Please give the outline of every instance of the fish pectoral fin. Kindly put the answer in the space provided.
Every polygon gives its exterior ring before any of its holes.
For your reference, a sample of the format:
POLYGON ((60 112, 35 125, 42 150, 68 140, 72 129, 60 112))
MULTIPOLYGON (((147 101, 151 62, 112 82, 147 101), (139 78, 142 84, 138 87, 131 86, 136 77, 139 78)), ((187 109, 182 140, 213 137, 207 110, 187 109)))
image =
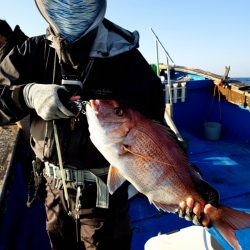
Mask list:
POLYGON ((143 159, 147 159, 145 160, 151 159, 151 158, 141 154, 137 152, 134 152, 129 145, 127 145, 123 144, 121 148, 121 150, 125 153, 129 153, 135 156, 141 157, 143 159))
POLYGON ((133 151, 128 145, 122 145, 122 147, 123 151, 131 154, 135 156, 139 157, 144 160, 147 161, 152 161, 157 162, 161 164, 163 164, 170 165, 165 162, 161 161, 157 159, 154 159, 153 157, 141 154, 141 153, 133 151))
POLYGON ((125 177, 122 176, 117 168, 111 165, 109 170, 107 182, 108 189, 110 194, 112 194, 126 181, 125 177))
POLYGON ((177 210, 177 206, 173 204, 166 204, 155 201, 150 201, 150 203, 151 203, 159 210, 161 210, 165 212, 170 212, 175 213, 177 210))

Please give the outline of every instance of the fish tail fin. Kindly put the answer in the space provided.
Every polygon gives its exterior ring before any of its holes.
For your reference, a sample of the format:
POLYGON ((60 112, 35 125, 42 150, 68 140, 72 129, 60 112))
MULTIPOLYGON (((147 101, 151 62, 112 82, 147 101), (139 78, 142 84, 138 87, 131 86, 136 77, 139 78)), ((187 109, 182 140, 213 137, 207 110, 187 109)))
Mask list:
POLYGON ((218 231, 232 247, 236 250, 240 250, 242 249, 237 239, 235 232, 235 230, 237 230, 250 227, 250 214, 243 212, 224 206, 220 206, 218 209, 218 213, 216 213, 215 217, 213 220, 214 215, 210 217, 212 221, 214 226, 218 231))

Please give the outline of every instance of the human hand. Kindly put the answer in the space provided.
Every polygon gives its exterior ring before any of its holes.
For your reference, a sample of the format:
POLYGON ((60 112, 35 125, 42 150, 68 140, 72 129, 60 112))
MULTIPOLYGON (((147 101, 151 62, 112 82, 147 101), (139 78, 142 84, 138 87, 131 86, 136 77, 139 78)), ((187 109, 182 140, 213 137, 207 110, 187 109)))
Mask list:
POLYGON ((71 96, 65 87, 53 84, 43 84, 31 83, 24 86, 23 93, 24 99, 26 103, 29 108, 35 109, 38 115, 45 120, 50 120, 64 118, 68 118, 74 116, 74 113, 70 109, 70 104, 69 106, 71 96))
POLYGON ((191 221, 195 224, 198 225, 200 224, 205 227, 210 227, 211 225, 210 221, 209 214, 216 210, 219 204, 219 195, 217 191, 206 182, 202 180, 198 188, 198 191, 202 196, 205 200, 205 205, 203 205, 195 201, 192 197, 189 197, 185 200, 180 202, 179 207, 178 213, 179 217, 183 218, 189 221, 191 221))
POLYGON ((197 202, 195 202, 193 198, 189 197, 184 201, 180 202, 179 207, 178 214, 180 218, 183 218, 188 221, 192 221, 195 225, 201 225, 205 227, 210 227, 210 219, 208 215, 208 209, 211 209, 211 207, 217 209, 210 204, 205 204, 207 205, 203 206, 197 202))

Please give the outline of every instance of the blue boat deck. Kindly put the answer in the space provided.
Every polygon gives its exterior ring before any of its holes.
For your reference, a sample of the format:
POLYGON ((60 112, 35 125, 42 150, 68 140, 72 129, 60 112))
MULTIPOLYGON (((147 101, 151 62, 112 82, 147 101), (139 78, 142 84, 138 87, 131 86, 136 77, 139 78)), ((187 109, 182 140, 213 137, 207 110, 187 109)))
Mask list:
MULTIPOLYGON (((250 170, 249 166, 250 160, 250 148, 249 144, 243 144, 225 140, 211 141, 205 140, 204 138, 195 136, 185 131, 181 131, 182 136, 188 143, 188 150, 190 161, 196 164, 200 169, 202 173, 203 179, 207 181, 219 191, 221 200, 223 204, 239 210, 250 212, 250 170)), ((160 233, 169 233, 191 225, 191 223, 185 221, 172 214, 160 213, 152 206, 147 204, 147 200, 140 196, 131 201, 131 211, 134 234, 132 250, 143 250, 145 242, 151 237, 155 236, 160 233), (138 204, 141 204, 141 209, 138 209, 138 204)), ((250 249, 250 229, 237 231, 237 236, 244 250, 250 249)), ((214 229, 210 229, 209 231, 224 249, 231 249, 229 245, 223 239, 214 229)))
MULTIPOLYGON (((242 197, 250 195, 250 170, 249 166, 250 160, 250 144, 245 144, 237 143, 230 141, 221 140, 217 141, 209 141, 200 139, 190 134, 184 133, 183 135, 189 142, 189 153, 190 161, 196 164, 201 170, 203 178, 213 185, 220 193, 222 203, 236 207, 241 205, 237 205, 236 200, 240 198, 242 205, 242 197)), ((248 207, 250 210, 250 200, 249 198, 248 207)))

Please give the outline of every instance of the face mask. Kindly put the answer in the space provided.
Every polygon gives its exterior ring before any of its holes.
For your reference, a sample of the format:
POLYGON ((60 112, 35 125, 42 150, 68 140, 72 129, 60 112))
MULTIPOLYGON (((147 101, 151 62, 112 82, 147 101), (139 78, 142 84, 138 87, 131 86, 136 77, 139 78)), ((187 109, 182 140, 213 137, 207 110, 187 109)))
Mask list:
POLYGON ((105 13, 106 7, 106 0, 36 0, 37 5, 40 11, 45 18, 49 23, 56 35, 58 35, 69 42, 73 42, 78 39, 83 35, 89 30, 97 25, 103 18, 105 13))

